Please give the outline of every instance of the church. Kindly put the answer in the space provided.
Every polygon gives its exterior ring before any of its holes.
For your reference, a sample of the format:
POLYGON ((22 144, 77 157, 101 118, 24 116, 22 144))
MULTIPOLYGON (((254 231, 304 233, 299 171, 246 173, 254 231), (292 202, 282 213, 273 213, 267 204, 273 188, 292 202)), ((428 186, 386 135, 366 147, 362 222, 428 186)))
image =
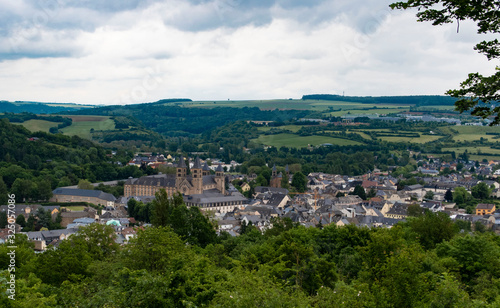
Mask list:
POLYGON ((206 163, 202 166, 200 158, 196 158, 189 176, 187 173, 187 166, 182 156, 176 168, 176 174, 144 176, 140 178, 127 180, 124 186, 124 194, 126 197, 137 196, 154 196, 156 192, 164 188, 169 196, 172 196, 179 191, 184 197, 184 201, 187 206, 197 206, 202 210, 223 213, 231 212, 236 208, 244 208, 248 203, 248 199, 238 192, 227 193, 224 172, 220 164, 215 171, 215 175, 210 174, 210 169, 206 163))
POLYGON ((184 195, 190 195, 201 194, 205 191, 212 191, 216 190, 223 195, 225 194, 225 174, 220 164, 216 170, 216 174, 211 176, 209 166, 205 163, 202 167, 201 160, 197 157, 191 170, 191 174, 187 175, 187 166, 182 155, 176 169, 176 174, 162 174, 142 177, 137 179, 128 179, 124 185, 124 193, 125 197, 136 196, 153 196, 161 189, 165 189, 168 195, 171 196, 178 192, 184 195))

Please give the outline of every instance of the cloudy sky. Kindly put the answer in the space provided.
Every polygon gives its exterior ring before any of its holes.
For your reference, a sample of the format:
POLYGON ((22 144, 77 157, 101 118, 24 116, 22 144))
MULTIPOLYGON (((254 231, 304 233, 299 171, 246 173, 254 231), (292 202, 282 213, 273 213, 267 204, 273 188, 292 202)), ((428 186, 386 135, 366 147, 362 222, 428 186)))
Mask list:
POLYGON ((493 65, 471 48, 484 37, 477 36, 474 24, 461 23, 458 35, 456 24, 435 27, 428 23, 416 23, 415 12, 390 11, 387 0, 83 0, 0 0, 0 100, 24 100, 102 104, 123 104, 149 102, 164 98, 182 97, 198 100, 300 98, 303 94, 324 93, 352 95, 395 95, 442 94, 448 89, 457 87, 469 72, 493 73, 493 65))

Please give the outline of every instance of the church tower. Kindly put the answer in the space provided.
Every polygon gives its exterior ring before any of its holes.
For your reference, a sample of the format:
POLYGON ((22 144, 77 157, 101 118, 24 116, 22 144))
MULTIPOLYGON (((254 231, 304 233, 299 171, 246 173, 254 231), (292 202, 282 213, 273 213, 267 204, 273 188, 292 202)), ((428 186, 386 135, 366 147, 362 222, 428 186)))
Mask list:
POLYGON ((194 194, 199 194, 203 193, 203 173, 201 163, 201 161, 199 157, 197 157, 192 168, 191 167, 192 182, 194 189, 194 194))
POLYGON ((271 187, 279 188, 281 187, 282 173, 278 174, 277 171, 276 165, 273 165, 272 171, 272 175, 269 183, 271 187))
POLYGON ((206 162, 203 166, 202 173, 203 177, 204 176, 210 175, 210 169, 207 163, 206 162))
POLYGON ((222 165, 219 165, 216 170, 216 175, 215 180, 217 184, 217 189, 223 194, 225 194, 225 180, 224 171, 222 167, 222 165))
POLYGON ((181 182, 186 178, 187 174, 187 167, 184 160, 183 156, 181 155, 179 159, 179 163, 177 164, 176 173, 176 180, 175 178, 176 185, 176 189, 179 190, 181 182))

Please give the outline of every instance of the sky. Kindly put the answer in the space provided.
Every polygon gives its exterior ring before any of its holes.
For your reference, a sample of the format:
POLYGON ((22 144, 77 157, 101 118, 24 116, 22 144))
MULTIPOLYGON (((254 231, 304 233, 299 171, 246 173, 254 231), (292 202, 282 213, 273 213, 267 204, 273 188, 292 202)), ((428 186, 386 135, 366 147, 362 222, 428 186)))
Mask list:
POLYGON ((343 0, 339 1, 317 0, 105 0, 0 0, 0 100, 14 101, 19 100, 107 105, 151 102, 167 98, 190 98, 194 100, 226 100, 299 98, 305 94, 343 94, 351 96, 412 95, 443 95, 448 89, 457 88, 470 72, 494 73, 494 64, 473 50, 473 45, 489 37, 477 34, 474 23, 461 22, 458 34, 456 24, 437 26, 416 21, 415 10, 393 11, 388 6, 392 1, 380 0, 343 0))

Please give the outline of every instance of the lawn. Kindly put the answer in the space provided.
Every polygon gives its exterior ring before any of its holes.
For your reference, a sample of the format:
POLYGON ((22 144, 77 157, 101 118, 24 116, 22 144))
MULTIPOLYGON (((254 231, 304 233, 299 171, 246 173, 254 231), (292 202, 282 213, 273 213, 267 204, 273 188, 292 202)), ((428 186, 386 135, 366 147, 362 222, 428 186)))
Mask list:
POLYGON ((71 211, 75 211, 74 212, 78 211, 82 211, 87 207, 85 206, 63 206, 66 208, 71 211))
POLYGON ((33 120, 29 120, 22 123, 12 123, 15 124, 19 124, 23 126, 32 132, 40 131, 45 132, 49 132, 50 127, 57 127, 59 123, 60 124, 63 122, 50 122, 50 121, 31 119, 33 120))
POLYGON ((90 131, 92 128, 96 131, 115 130, 115 122, 107 116, 69 116, 74 120, 71 126, 61 129, 62 132, 67 135, 76 135, 83 138, 91 139, 91 135, 90 131))
POLYGON ((362 143, 355 141, 345 139, 322 136, 298 136, 298 135, 283 133, 285 134, 267 135, 262 135, 258 138, 253 140, 253 141, 266 145, 278 147, 278 148, 283 146, 288 147, 301 148, 310 145, 314 146, 326 143, 330 143, 336 145, 361 145, 362 143))

